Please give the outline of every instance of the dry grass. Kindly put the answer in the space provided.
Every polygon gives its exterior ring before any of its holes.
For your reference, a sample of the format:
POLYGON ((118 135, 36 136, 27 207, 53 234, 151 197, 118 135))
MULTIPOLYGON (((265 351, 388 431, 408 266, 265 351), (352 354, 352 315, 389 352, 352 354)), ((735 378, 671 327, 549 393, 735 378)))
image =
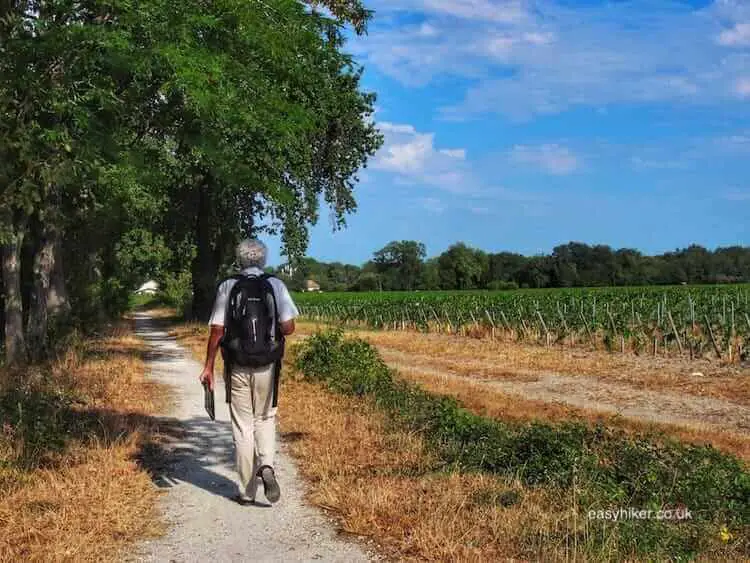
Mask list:
MULTIPOLYGON (((436 377, 404 364, 388 362, 397 369, 400 376, 418 384, 430 391, 454 397, 475 413, 505 420, 529 421, 534 420, 560 421, 577 420, 604 424, 635 432, 651 434, 662 434, 688 443, 710 445, 726 452, 733 454, 746 461, 750 461, 750 436, 729 431, 719 431, 709 426, 659 423, 640 421, 571 406, 561 402, 527 399, 483 386, 481 382, 473 383, 448 377, 436 377)), ((203 324, 191 323, 175 326, 171 332, 182 343, 191 348, 200 360, 204 359, 207 330, 203 324)), ((411 339, 405 339, 403 333, 368 332, 357 332, 375 344, 385 340, 391 345, 395 342, 400 344, 399 350, 420 350, 424 344, 418 340, 428 336, 411 334, 411 339)), ((320 325, 302 322, 298 324, 298 332, 290 339, 299 341, 318 329, 320 325)), ((439 369, 452 369, 460 366, 460 362, 451 359, 445 360, 449 365, 441 363, 440 353, 434 364, 439 369)), ((623 359, 609 354, 602 354, 597 361, 607 369, 607 359, 611 359, 616 367, 623 359)), ((506 372, 504 367, 499 369, 511 377, 519 379, 535 377, 528 372, 506 372)), ((487 373, 472 371, 464 366, 457 373, 470 373, 475 377, 486 377, 487 373)), ((410 365, 423 366, 423 362, 409 354, 410 365)), ((544 353, 548 351, 535 347, 530 352, 544 353)), ((221 360, 219 358, 216 373, 221 373, 221 360)), ((652 375, 657 376, 654 365, 652 375)), ((444 355, 453 355, 452 350, 444 355)), ((512 355, 509 350, 503 354, 512 355)))
POLYGON ((450 377, 435 377, 421 371, 398 365, 398 375, 436 394, 454 397, 464 406, 473 412, 481 415, 504 420, 523 421, 543 420, 554 422, 575 420, 593 424, 600 423, 610 427, 621 428, 630 432, 655 436, 662 434, 688 443, 708 445, 737 456, 750 463, 750 436, 728 432, 719 432, 712 428, 690 427, 682 425, 644 422, 575 407, 559 402, 549 402, 540 400, 526 399, 489 388, 481 384, 450 377))
MULTIPOLYGON (((546 347, 439 334, 425 334, 408 331, 375 331, 358 329, 356 333, 382 349, 408 353, 412 362, 437 369, 449 370, 462 375, 484 378, 518 378, 533 377, 533 372, 539 372, 594 376, 605 381, 613 381, 639 389, 670 391, 697 396, 724 399, 750 407, 750 371, 734 366, 723 366, 718 363, 705 360, 691 362, 676 358, 660 358, 555 347, 546 347), (699 371, 702 376, 692 374, 699 371)), ((301 334, 310 334, 323 325, 316 323, 304 322, 298 324, 301 334)))
MULTIPOLYGON (((655 360, 651 358, 638 358, 600 352, 569 351, 443 335, 358 330, 357 335, 378 346, 383 356, 399 375, 433 392, 454 397, 475 413, 507 420, 547 420, 551 421, 576 420, 598 422, 632 431, 666 435, 682 441, 697 444, 708 444, 750 462, 750 436, 697 423, 692 425, 648 422, 603 414, 595 410, 574 407, 561 402, 527 399, 490 388, 479 381, 474 383, 465 379, 431 375, 430 371, 452 372, 465 378, 531 380, 536 379, 535 372, 551 371, 557 373, 596 376, 601 379, 631 385, 636 388, 687 392, 691 384, 678 381, 685 378, 679 360, 655 360), (633 369, 633 382, 626 378, 627 369, 633 369), (669 362, 677 362, 676 366, 669 366, 669 362)), ((740 404, 750 384, 749 373, 722 372, 718 366, 720 375, 701 378, 707 387, 693 388, 697 396, 722 396, 740 404), (730 391, 739 392, 739 397, 732 396, 730 391), (727 385, 727 389, 719 392, 721 385, 727 385)), ((322 325, 304 322, 299 324, 299 333, 303 338, 319 329, 322 325)))
MULTIPOLYGON (((420 436, 391 427, 386 417, 365 400, 337 395, 302 379, 288 368, 282 380, 283 405, 278 414, 283 441, 299 463, 300 472, 308 483, 308 500, 335 518, 342 532, 376 543, 380 551, 395 561, 470 561, 521 560, 563 561, 572 559, 589 560, 593 555, 584 548, 590 536, 587 523, 573 518, 573 498, 568 503, 551 490, 524 488, 518 481, 497 476, 438 471, 420 436), (565 538, 580 537, 581 546, 567 545, 565 538)), ((473 412, 506 420, 577 420, 598 421, 630 431, 660 432, 689 442, 705 442, 750 460, 747 437, 661 424, 647 424, 602 415, 556 403, 523 399, 458 381, 428 376, 418 370, 403 369, 399 374, 431 391, 455 397, 473 412)), ((173 327, 171 334, 203 361, 208 328, 198 323, 173 327)), ((386 340, 395 348, 392 337, 409 351, 424 345, 414 333, 410 344, 402 333, 368 333, 364 335, 376 342, 386 340)), ((291 342, 302 340, 318 326, 302 322, 291 342)), ((452 351, 427 348, 440 356, 452 351)), ((607 553, 598 552, 594 559, 607 559, 607 553)))
POLYGON ((433 462, 420 437, 390 428, 384 416, 364 401, 335 395, 313 384, 287 377, 283 384, 284 407, 279 416, 282 433, 292 454, 300 461, 300 470, 310 485, 308 499, 337 518, 343 532, 374 540, 385 554, 396 560, 461 561, 486 561, 512 558, 560 560, 565 557, 556 541, 560 526, 567 522, 565 506, 545 491, 525 489, 514 481, 488 475, 433 471, 433 462), (497 498, 508 498, 506 508, 497 498))
MULTIPOLYGON (((333 394, 316 385, 302 381, 287 369, 282 380, 283 403, 278 416, 282 437, 290 452, 299 462, 300 471, 308 483, 308 500, 337 519, 342 532, 374 541, 382 553, 398 561, 421 560, 481 561, 528 557, 545 545, 560 516, 544 509, 552 504, 542 491, 524 491, 518 484, 496 477, 436 472, 432 470, 434 463, 419 436, 388 428, 384 415, 364 402, 333 394), (493 495, 507 490, 518 491, 521 501, 506 509, 492 502, 493 495)), ((171 333, 200 360, 204 358, 207 333, 205 325, 190 323, 173 327, 171 333)), ((548 559, 557 551, 547 545, 548 559)))
MULTIPOLYGON (((282 438, 308 484, 307 500, 337 519, 341 532, 376 544, 380 553, 399 561, 481 561, 519 559, 565 560, 566 545, 559 541, 572 526, 584 527, 585 523, 574 523, 564 505, 548 491, 526 489, 515 480, 481 474, 465 474, 435 470, 435 462, 420 436, 391 428, 384 415, 365 401, 333 394, 319 386, 305 381, 287 368, 282 383, 283 404, 278 416, 282 438), (509 502, 498 502, 498 498, 507 498, 509 502)), ((182 324, 170 332, 200 360, 204 358, 207 330, 203 324, 182 324)), ((303 334, 292 337, 292 341, 304 339, 303 334)))
POLYGON ((167 406, 164 389, 145 381, 144 346, 130 332, 128 326, 122 326, 111 335, 71 347, 65 355, 50 365, 13 374, 3 371, 0 393, 20 384, 44 396, 76 396, 78 401, 61 409, 58 416, 72 422, 73 433, 55 436, 55 428, 47 429, 51 436, 64 442, 64 447, 43 444, 32 451, 24 442, 19 429, 6 422, 0 441, 0 494, 0 561, 117 561, 122 548, 139 538, 158 535, 162 530, 156 507, 157 492, 149 476, 137 460, 154 427, 148 415, 167 406))

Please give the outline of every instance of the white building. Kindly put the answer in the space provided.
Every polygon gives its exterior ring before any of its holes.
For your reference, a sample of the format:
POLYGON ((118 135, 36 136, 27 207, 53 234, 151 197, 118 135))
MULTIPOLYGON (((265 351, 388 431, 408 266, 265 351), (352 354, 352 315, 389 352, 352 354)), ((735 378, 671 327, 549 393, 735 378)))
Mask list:
POLYGON ((136 294, 142 295, 143 294, 150 295, 154 295, 158 292, 159 288, 158 283, 152 280, 150 280, 145 283, 137 290, 136 289, 136 294))

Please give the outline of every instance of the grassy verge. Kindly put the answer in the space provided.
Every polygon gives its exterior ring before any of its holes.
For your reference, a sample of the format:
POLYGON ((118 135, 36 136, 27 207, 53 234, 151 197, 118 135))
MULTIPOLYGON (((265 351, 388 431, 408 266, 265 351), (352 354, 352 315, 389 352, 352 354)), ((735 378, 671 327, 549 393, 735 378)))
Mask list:
MULTIPOLYGON (((487 351, 469 339, 444 337, 440 335, 412 335, 408 338, 401 332, 394 333, 352 330, 347 328, 344 334, 360 337, 377 346, 381 356, 389 366, 397 371, 400 378, 410 381, 434 393, 455 397, 467 408, 480 415, 521 421, 544 420, 555 422, 571 419, 594 424, 599 423, 645 434, 667 435, 684 442, 710 445, 740 458, 746 463, 750 462, 750 436, 729 425, 711 426, 697 421, 693 424, 643 421, 549 400, 523 398, 484 385, 486 379, 535 379, 537 374, 549 372, 576 375, 578 369, 592 377, 619 384, 632 385, 635 390, 644 388, 691 394, 691 389, 679 381, 686 376, 678 377, 679 366, 642 361, 638 370, 630 358, 626 366, 618 355, 594 353, 581 358, 537 347, 532 348, 515 346, 493 347, 497 343, 486 341, 487 351), (654 378, 674 381, 665 388, 653 383, 654 378)), ((740 390, 750 385, 747 374, 706 377, 706 385, 694 390, 698 396, 713 395, 712 390, 724 387, 733 397, 733 402, 744 404, 740 390)), ((331 326, 301 321, 298 325, 298 334, 306 336, 331 326)))
POLYGON ((710 448, 687 445, 665 439, 657 441, 608 427, 577 422, 515 422, 481 417, 461 407, 455 399, 435 395, 395 377, 370 345, 358 339, 344 339, 340 333, 331 332, 310 337, 298 352, 297 367, 311 380, 324 382, 330 391, 346 395, 349 402, 368 405, 381 414, 388 431, 417 435, 432 460, 429 471, 421 474, 438 479, 499 479, 498 484, 454 507, 451 514, 469 518, 472 510, 482 506, 503 507, 531 502, 532 507, 514 509, 519 522, 527 515, 541 512, 555 517, 533 519, 533 524, 520 526, 514 542, 500 541, 506 556, 541 557, 545 559, 575 556, 599 560, 689 558, 700 556, 712 559, 741 559, 750 555, 750 477, 741 461, 710 448), (615 523, 604 519, 588 519, 589 512, 631 507, 652 510, 688 508, 693 518, 682 521, 626 520, 615 523))
POLYGON ((437 459, 421 434, 393 427, 386 414, 369 402, 338 394, 287 373, 282 386, 280 420, 282 436, 307 482, 308 500, 337 519, 343 533, 377 543, 380 552, 396 561, 497 561, 512 558, 524 560, 535 559, 537 554, 545 554, 545 560, 564 559, 565 552, 550 534, 565 515, 561 510, 549 511, 555 500, 547 490, 526 488, 516 479, 498 475, 435 470, 437 459))
POLYGON ((55 362, 18 372, 0 371, 0 561, 96 561, 117 560, 122 548, 138 538, 157 535, 161 531, 160 518, 155 509, 156 489, 139 460, 143 448, 155 430, 155 421, 148 415, 167 406, 164 389, 146 381, 143 345, 124 324, 108 334, 89 341, 72 343, 55 362))

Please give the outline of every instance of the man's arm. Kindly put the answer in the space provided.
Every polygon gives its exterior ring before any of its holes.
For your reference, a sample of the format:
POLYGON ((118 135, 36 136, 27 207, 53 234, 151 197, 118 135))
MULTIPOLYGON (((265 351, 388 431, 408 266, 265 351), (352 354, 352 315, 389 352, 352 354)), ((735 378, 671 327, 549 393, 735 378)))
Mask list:
POLYGON ((219 347, 220 342, 225 330, 223 326, 215 325, 211 325, 209 338, 207 346, 206 358, 203 370, 200 376, 200 381, 204 383, 208 382, 211 389, 213 389, 213 377, 216 357, 219 347))
POLYGON ((277 285, 277 291, 279 322, 281 331, 284 336, 289 336, 295 332, 295 318, 299 316, 299 312, 291 297, 287 288, 280 280, 276 279, 277 285))

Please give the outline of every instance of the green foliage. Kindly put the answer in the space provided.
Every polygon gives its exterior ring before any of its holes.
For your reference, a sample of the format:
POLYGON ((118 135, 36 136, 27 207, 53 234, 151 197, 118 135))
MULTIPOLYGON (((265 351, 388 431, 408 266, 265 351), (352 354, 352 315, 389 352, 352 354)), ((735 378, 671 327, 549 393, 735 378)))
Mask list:
POLYGON ((488 269, 488 258, 484 252, 471 248, 460 242, 451 247, 438 258, 438 273, 442 289, 474 289, 482 286, 483 273, 488 269))
POLYGON ((135 310, 148 307, 152 305, 157 305, 162 301, 160 297, 156 295, 148 294, 140 294, 132 293, 129 298, 129 304, 128 306, 129 310, 135 310))
MULTIPOLYGON (((685 249, 656 256, 645 256, 635 250, 625 248, 616 250, 604 245, 590 245, 574 242, 555 247, 550 255, 528 256, 508 252, 488 253, 461 243, 453 245, 440 255, 424 261, 423 245, 415 241, 392 242, 374 253, 373 260, 366 263, 361 270, 362 274, 377 273, 384 291, 409 289, 431 290, 482 289, 498 290, 526 288, 628 286, 690 284, 730 284, 750 281, 750 249, 741 247, 719 248, 712 252, 695 244, 685 249), (419 281, 414 283, 413 278, 415 271, 419 281)), ((354 284, 351 289, 362 291, 361 284, 354 284)), ((319 269, 325 269, 325 264, 316 261, 319 269)))
POLYGON ((518 283, 511 281, 506 281, 494 280, 488 284, 487 289, 494 291, 502 291, 513 290, 518 289, 518 283))
POLYGON ((182 314, 187 313, 192 299, 192 277, 190 271, 183 271, 176 274, 169 275, 163 278, 163 286, 161 291, 161 295, 167 305, 174 307, 182 314))
POLYGON ((512 423, 478 416, 463 408, 452 398, 436 396, 398 378, 385 364, 372 346, 361 340, 344 338, 341 330, 315 334, 299 346, 296 355, 296 367, 310 379, 321 381, 334 391, 355 396, 366 396, 386 412, 394 423, 410 430, 420 432, 445 466, 467 471, 482 471, 516 477, 529 486, 544 486, 560 491, 561 498, 570 498, 573 490, 578 518, 585 518, 588 511, 630 507, 658 510, 664 508, 686 507, 692 512, 692 519, 678 523, 662 521, 620 521, 615 529, 605 531, 606 522, 590 520, 592 549, 602 549, 604 541, 625 555, 638 553, 652 557, 688 557, 718 549, 718 530, 725 525, 740 538, 730 548, 736 553, 750 554, 750 475, 740 460, 710 448, 683 444, 660 436, 632 436, 620 430, 580 423, 512 423))
POLYGON ((118 270, 117 277, 127 287, 134 289, 139 285, 151 279, 162 279, 166 274, 165 270, 173 257, 162 236, 154 234, 142 227, 127 232, 115 246, 115 251, 118 270))
POLYGON ((409 328, 456 331, 466 327, 515 331, 519 337, 547 343, 547 331, 552 342, 572 335, 586 343, 596 343, 600 338, 614 350, 620 350, 623 338, 626 345, 639 353, 657 337, 662 349, 664 338, 672 351, 679 352, 678 339, 683 348, 681 353, 695 357, 715 353, 708 326, 725 355, 731 343, 735 350, 734 359, 748 358, 750 338, 750 286, 681 286, 669 287, 521 290, 514 291, 396 292, 301 294, 296 299, 302 315, 312 319, 364 323, 375 328, 409 328))
POLYGON ((426 252, 424 244, 414 241, 393 241, 375 253, 372 263, 382 280, 382 288, 386 290, 411 290, 416 288, 422 275, 423 263, 426 252))
POLYGON ((380 291, 382 288, 382 281, 380 275, 374 272, 363 272, 357 279, 355 283, 351 288, 356 291, 368 292, 369 291, 380 291))
POLYGON ((328 9, 340 20, 351 24, 354 28, 357 34, 365 34, 367 22, 372 18, 372 11, 366 9, 360 0, 304 0, 314 7, 322 5, 328 9))
MULTIPOLYGON (((317 221, 322 200, 329 206, 336 229, 357 206, 353 194, 358 172, 383 142, 371 119, 375 96, 360 89, 362 70, 344 50, 344 23, 363 33, 371 14, 359 0, 323 0, 333 18, 294 0, 270 0, 252 8, 240 0, 170 2, 161 0, 133 3, 0 3, 0 115, 14 118, 0 121, 0 243, 25 236, 36 249, 45 234, 31 231, 29 224, 50 225, 59 236, 65 272, 56 278, 68 284, 74 320, 86 323, 126 308, 129 290, 152 277, 168 288, 168 299, 181 307, 193 299, 199 316, 207 311, 218 276, 230 264, 231 249, 240 237, 267 232, 280 234, 288 256, 302 255, 308 243, 308 227, 317 221)), ((352 282, 349 268, 347 277, 331 278, 331 289, 347 289, 352 282)), ((40 302, 25 287, 24 302, 40 302)))

